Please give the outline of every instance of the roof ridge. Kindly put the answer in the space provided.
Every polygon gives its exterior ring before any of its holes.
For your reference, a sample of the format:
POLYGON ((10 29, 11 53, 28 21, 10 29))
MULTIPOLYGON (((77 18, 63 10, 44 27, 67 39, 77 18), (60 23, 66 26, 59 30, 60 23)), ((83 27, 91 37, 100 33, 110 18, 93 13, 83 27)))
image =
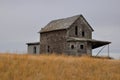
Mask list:
POLYGON ((76 15, 67 17, 62 18, 53 20, 51 21, 62 20, 74 17, 78 17, 82 15, 81 13, 80 15, 76 15))
POLYGON ((74 21, 75 21, 82 15, 75 15, 75 16, 63 18, 50 21, 44 28, 41 28, 40 32, 45 32, 57 30, 65 29, 69 27, 70 25, 74 23, 74 21))

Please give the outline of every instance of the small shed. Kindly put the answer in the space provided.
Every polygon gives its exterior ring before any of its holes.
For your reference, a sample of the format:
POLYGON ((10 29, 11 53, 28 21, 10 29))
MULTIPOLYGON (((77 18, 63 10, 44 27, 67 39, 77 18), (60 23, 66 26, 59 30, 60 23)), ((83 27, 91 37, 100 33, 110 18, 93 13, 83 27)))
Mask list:
POLYGON ((27 43, 28 47, 27 46, 28 50, 27 48, 28 52, 28 53, 33 54, 39 54, 40 52, 40 42, 33 42, 31 43, 27 43))

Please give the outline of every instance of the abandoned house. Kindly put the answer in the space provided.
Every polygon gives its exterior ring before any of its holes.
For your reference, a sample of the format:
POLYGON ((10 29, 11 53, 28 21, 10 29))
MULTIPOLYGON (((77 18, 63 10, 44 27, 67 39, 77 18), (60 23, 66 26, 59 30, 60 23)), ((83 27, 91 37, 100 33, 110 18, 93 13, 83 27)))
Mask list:
POLYGON ((62 53, 70 55, 84 55, 82 54, 92 55, 92 49, 93 49, 106 45, 110 44, 112 42, 104 41, 103 41, 92 39, 92 32, 94 31, 93 29, 82 15, 78 15, 74 16, 66 18, 54 20, 49 23, 43 28, 39 31, 40 35, 40 41, 38 42, 31 43, 27 43, 28 47, 28 53, 40 54, 44 53, 45 54, 51 53, 62 54, 62 53))

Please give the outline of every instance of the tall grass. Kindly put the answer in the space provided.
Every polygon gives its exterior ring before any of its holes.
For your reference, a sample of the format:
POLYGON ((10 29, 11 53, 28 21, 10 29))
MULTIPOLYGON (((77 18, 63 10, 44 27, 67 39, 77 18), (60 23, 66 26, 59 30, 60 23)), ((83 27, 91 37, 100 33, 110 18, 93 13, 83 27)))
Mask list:
POLYGON ((59 55, 30 55, 6 54, 0 54, 0 80, 120 80, 120 60, 119 60, 99 59, 87 57, 78 57, 59 55))

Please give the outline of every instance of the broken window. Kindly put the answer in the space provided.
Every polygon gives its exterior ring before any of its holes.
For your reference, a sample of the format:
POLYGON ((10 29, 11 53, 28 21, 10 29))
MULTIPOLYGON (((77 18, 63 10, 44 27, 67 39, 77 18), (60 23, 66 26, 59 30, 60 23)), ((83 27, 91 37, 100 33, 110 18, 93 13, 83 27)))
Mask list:
POLYGON ((82 37, 84 37, 85 36, 85 32, 83 30, 82 32, 82 37))
POLYGON ((85 47, 82 45, 80 45, 80 49, 83 49, 85 47))
POLYGON ((74 45, 71 45, 71 49, 74 49, 74 45))
POLYGON ((36 53, 36 46, 34 46, 33 51, 33 53, 37 54, 36 53))
POLYGON ((75 26, 75 34, 77 37, 78 33, 78 28, 79 27, 75 26))

